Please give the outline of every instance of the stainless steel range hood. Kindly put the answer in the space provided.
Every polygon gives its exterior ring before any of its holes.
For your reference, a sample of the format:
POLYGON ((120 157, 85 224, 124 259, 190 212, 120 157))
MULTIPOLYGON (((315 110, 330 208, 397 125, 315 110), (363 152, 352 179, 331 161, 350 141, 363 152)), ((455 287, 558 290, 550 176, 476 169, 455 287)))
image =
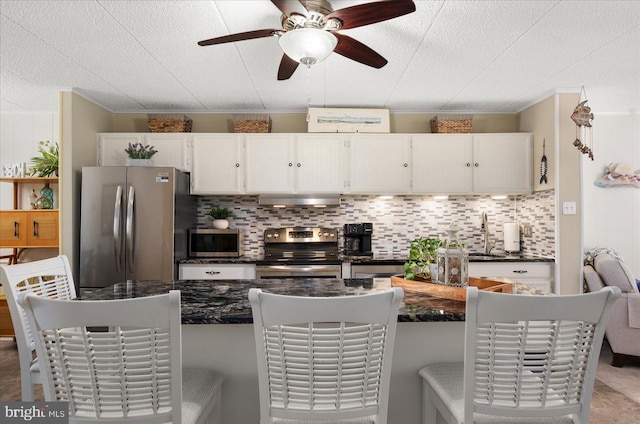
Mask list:
POLYGON ((279 207, 300 207, 307 206, 316 207, 339 206, 341 201, 340 196, 338 195, 260 195, 258 199, 258 204, 262 206, 279 207))

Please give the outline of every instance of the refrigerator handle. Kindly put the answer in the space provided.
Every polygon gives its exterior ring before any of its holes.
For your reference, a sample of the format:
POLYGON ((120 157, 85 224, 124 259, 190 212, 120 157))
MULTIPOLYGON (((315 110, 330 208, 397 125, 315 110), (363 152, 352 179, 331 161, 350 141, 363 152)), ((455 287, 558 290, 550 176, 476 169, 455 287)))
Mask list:
POLYGON ((134 235, 135 231, 134 224, 134 217, 135 191, 133 186, 130 185, 128 193, 127 207, 125 229, 125 236, 127 264, 127 271, 134 271, 134 235))
POLYGON ((116 192, 114 205, 113 226, 114 255, 116 272, 121 272, 121 260, 122 262, 121 253, 121 220, 122 186, 118 186, 116 192))

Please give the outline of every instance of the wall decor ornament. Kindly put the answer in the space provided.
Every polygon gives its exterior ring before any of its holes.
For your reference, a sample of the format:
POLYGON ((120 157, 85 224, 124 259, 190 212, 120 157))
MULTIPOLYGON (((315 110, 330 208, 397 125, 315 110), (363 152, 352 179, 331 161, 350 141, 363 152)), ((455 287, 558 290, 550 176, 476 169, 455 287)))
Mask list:
POLYGON ((640 188, 640 168, 634 171, 631 165, 627 163, 610 163, 606 169, 604 175, 597 179, 594 183, 594 185, 604 188, 625 186, 630 187, 640 188))
POLYGON ((576 138, 572 144, 583 154, 587 154, 592 161, 594 160, 593 149, 593 141, 591 121, 594 119, 594 115, 591 111, 590 107, 585 104, 588 103, 584 86, 581 89, 580 100, 578 104, 574 109, 571 119, 576 123, 576 138), (586 140, 588 138, 588 143, 582 143, 581 138, 586 140), (583 134, 588 134, 588 137, 583 136, 583 134))

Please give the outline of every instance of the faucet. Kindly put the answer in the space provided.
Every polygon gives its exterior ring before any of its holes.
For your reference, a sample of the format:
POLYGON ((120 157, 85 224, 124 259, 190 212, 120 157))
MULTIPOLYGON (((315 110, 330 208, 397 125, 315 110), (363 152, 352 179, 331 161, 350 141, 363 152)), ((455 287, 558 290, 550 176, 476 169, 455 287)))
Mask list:
POLYGON ((488 255, 491 251, 494 246, 490 243, 489 230, 488 221, 488 217, 486 212, 482 212, 482 228, 484 231, 484 239, 483 250, 484 254, 488 255))

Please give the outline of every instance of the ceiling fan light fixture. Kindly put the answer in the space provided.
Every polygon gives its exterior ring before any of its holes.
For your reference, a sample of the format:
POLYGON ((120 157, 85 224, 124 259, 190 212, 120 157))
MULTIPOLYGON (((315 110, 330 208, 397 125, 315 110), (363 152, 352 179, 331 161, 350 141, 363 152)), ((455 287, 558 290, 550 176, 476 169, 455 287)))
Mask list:
POLYGON ((280 46, 286 55, 293 60, 303 64, 309 67, 326 59, 333 51, 337 44, 337 38, 330 32, 322 29, 312 28, 301 28, 288 31, 279 37, 279 42, 280 46))

